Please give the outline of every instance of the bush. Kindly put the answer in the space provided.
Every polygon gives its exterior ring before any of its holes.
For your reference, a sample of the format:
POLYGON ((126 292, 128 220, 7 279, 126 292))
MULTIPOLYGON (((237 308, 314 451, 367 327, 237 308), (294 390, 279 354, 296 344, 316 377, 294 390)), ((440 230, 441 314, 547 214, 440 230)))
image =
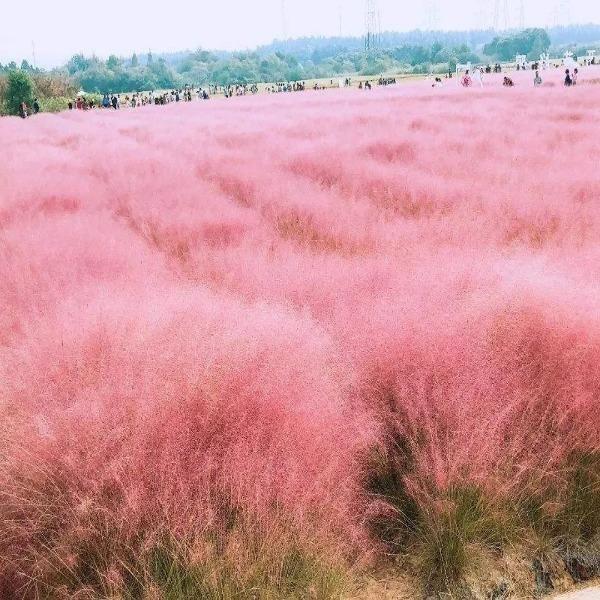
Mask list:
POLYGON ((53 113, 62 111, 68 109, 68 102, 72 101, 72 97, 53 97, 49 98, 40 98, 40 111, 42 112, 53 113))

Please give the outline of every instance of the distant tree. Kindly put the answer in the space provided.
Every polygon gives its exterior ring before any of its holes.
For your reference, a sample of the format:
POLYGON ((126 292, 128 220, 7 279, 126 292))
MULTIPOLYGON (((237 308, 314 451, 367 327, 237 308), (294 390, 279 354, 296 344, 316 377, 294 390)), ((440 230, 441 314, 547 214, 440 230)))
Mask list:
POLYGON ((439 41, 437 41, 432 44, 430 51, 430 55, 432 62, 442 62, 440 59, 439 54, 443 51, 444 47, 439 41))
POLYGON ((147 66, 149 66, 153 64, 153 57, 152 52, 149 51, 147 55, 147 66))
POLYGON ((503 37, 496 37, 489 43, 484 46, 484 53, 489 56, 502 60, 513 60, 517 54, 526 55, 533 59, 539 58, 540 53, 545 52, 549 49, 551 42, 550 38, 546 30, 538 28, 531 28, 503 37))
POLYGON ((33 68, 26 59, 23 59, 20 68, 21 70, 26 72, 30 72, 34 70, 33 68))
POLYGON ((67 69, 71 75, 73 75, 78 72, 84 71, 89 67, 91 63, 90 59, 88 59, 82 54, 77 54, 72 57, 66 65, 67 69))
POLYGON ((535 38, 533 43, 527 54, 529 60, 539 60, 541 55, 549 50, 550 44, 550 40, 540 36, 535 38))
POLYGON ((120 59, 115 55, 110 55, 108 59, 107 60, 106 65, 109 69, 113 70, 117 69, 120 65, 120 59))
POLYGON ((8 114, 17 115, 19 112, 19 108, 22 102, 26 102, 29 107, 33 104, 34 90, 32 80, 26 71, 22 70, 11 70, 8 75, 6 89, 3 100, 4 108, 8 114))
POLYGON ((471 50, 468 46, 463 44, 459 46, 452 49, 452 51, 458 62, 465 64, 469 62, 476 63, 480 61, 480 57, 471 50))
POLYGON ((131 60, 131 67, 137 67, 139 63, 138 62, 138 58, 136 53, 133 53, 131 60))

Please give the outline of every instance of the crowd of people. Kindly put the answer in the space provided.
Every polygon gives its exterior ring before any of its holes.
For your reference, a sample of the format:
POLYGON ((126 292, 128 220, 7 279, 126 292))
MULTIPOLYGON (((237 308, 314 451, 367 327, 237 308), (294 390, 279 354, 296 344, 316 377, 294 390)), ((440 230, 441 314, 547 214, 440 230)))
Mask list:
MULTIPOLYGON (((484 67, 476 67, 473 71, 472 76, 469 69, 466 70, 460 81, 462 87, 471 87, 476 83, 483 88, 483 79, 484 67)), ((570 87, 576 85, 578 80, 579 72, 578 67, 571 70, 566 68, 564 82, 565 87, 570 87)), ((534 87, 538 87, 544 84, 538 68, 536 68, 533 83, 534 87)), ((508 76, 503 76, 503 87, 515 87, 514 80, 508 76)), ((431 87, 442 87, 443 83, 441 77, 436 77, 431 87)))
POLYGON ((280 82, 276 83, 271 86, 266 86, 266 93, 283 93, 301 91, 305 91, 306 87, 306 83, 303 81, 296 81, 294 82, 280 82))
MULTIPOLYGON (((164 105, 176 102, 190 102, 194 100, 208 100, 214 95, 221 95, 226 98, 237 96, 254 95, 260 92, 257 84, 237 84, 223 85, 209 84, 206 88, 200 87, 196 88, 188 86, 182 89, 177 89, 164 92, 140 92, 129 94, 104 93, 101 102, 97 104, 93 97, 86 98, 82 92, 74 100, 68 102, 68 110, 88 110, 97 108, 117 110, 123 108, 135 108, 150 105, 164 105)), ((484 74, 502 73, 502 66, 499 62, 494 65, 479 66, 472 69, 467 69, 460 79, 460 84, 464 87, 478 86, 483 87, 484 74)), ((293 82, 278 82, 265 86, 264 91, 270 94, 304 91, 308 88, 303 80, 293 82)), ((25 102, 20 103, 19 114, 24 119, 40 111, 40 105, 36 97, 30 108, 25 102)), ((544 84, 539 69, 539 62, 533 62, 529 66, 517 64, 517 71, 531 68, 535 73, 533 84, 536 88, 544 84)), ((577 85, 579 72, 577 67, 565 71, 564 86, 569 87, 577 85)), ((396 77, 382 77, 375 81, 380 87, 397 84, 396 77)), ((320 90, 337 86, 332 78, 329 86, 315 82, 311 89, 320 90)), ((369 80, 360 80, 358 86, 359 90, 372 90, 372 85, 369 80)), ((352 78, 339 79, 339 87, 353 87, 352 78)), ((503 76, 503 87, 515 87, 515 82, 511 77, 503 76)), ((443 87, 444 83, 440 76, 436 76, 431 87, 443 87)), ((452 72, 447 72, 444 79, 452 79, 452 72)), ((597 62, 593 57, 587 64, 593 65, 597 62)))
MULTIPOLYGON (((207 90, 202 88, 195 89, 187 87, 185 89, 173 90, 165 92, 156 93, 153 91, 146 93, 121 94, 107 93, 103 94, 102 100, 99 104, 99 108, 117 110, 123 108, 135 108, 150 105, 162 105, 169 104, 173 102, 190 102, 195 99, 202 100, 208 100, 210 96, 207 90)), ((68 101, 68 110, 88 110, 96 108, 96 104, 93 98, 87 98, 82 93, 73 101, 68 101)))

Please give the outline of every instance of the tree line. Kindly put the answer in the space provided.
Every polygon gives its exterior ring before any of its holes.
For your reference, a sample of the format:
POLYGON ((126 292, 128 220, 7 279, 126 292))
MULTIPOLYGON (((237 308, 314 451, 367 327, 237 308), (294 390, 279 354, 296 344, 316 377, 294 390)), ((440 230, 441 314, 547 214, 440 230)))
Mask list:
MULTIPOLYGON (((174 89, 189 85, 194 86, 244 84, 284 81, 296 81, 352 75, 374 76, 389 73, 440 73, 454 70, 457 63, 513 60, 516 54, 524 54, 534 61, 553 44, 553 38, 570 41, 573 50, 583 53, 592 43, 577 47, 573 42, 600 39, 600 27, 591 25, 549 30, 533 28, 496 35, 492 31, 382 33, 378 50, 365 54, 361 38, 306 38, 274 43, 246 52, 224 52, 201 50, 153 56, 151 52, 142 55, 134 54, 130 57, 109 56, 106 60, 93 56, 75 55, 61 68, 46 72, 34 67, 26 60, 0 65, 0 97, 6 88, 6 74, 19 70, 32 78, 34 93, 41 95, 42 99, 65 98, 80 88, 90 93, 124 93, 142 90, 174 89)), ((5 97, 0 110, 8 111, 5 97)))

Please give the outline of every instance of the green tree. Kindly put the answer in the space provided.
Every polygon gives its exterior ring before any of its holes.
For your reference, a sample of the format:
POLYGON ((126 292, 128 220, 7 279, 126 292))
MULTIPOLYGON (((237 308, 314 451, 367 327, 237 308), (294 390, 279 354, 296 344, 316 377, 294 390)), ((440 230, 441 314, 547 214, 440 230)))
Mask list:
POLYGON ((29 75, 24 70, 11 70, 8 75, 6 90, 3 100, 4 108, 8 114, 16 115, 19 114, 19 108, 21 103, 25 101, 29 107, 33 103, 34 89, 32 81, 29 75))
POLYGON ((136 53, 133 53, 131 60, 131 67, 137 67, 139 63, 138 62, 138 58, 136 53))
POLYGON ((517 54, 527 55, 533 59, 539 58, 540 53, 547 51, 551 44, 550 38, 548 34, 544 29, 536 28, 530 28, 505 37, 496 37, 491 43, 484 45, 484 54, 497 58, 501 60, 513 60, 517 54))
POLYGON ((152 52, 149 51, 147 55, 147 66, 149 66, 153 64, 153 57, 152 52))
POLYGON ((442 44, 437 41, 432 44, 430 52, 431 61, 434 62, 443 62, 441 61, 439 56, 441 52, 442 52, 444 48, 442 44))
POLYGON ((106 65, 109 69, 113 70, 117 69, 120 65, 120 61, 118 57, 115 55, 110 55, 106 63, 106 65))
POLYGON ((90 67, 91 62, 89 59, 85 58, 83 54, 77 54, 72 57, 67 64, 67 69, 71 75, 73 75, 78 72, 84 71, 90 67))

